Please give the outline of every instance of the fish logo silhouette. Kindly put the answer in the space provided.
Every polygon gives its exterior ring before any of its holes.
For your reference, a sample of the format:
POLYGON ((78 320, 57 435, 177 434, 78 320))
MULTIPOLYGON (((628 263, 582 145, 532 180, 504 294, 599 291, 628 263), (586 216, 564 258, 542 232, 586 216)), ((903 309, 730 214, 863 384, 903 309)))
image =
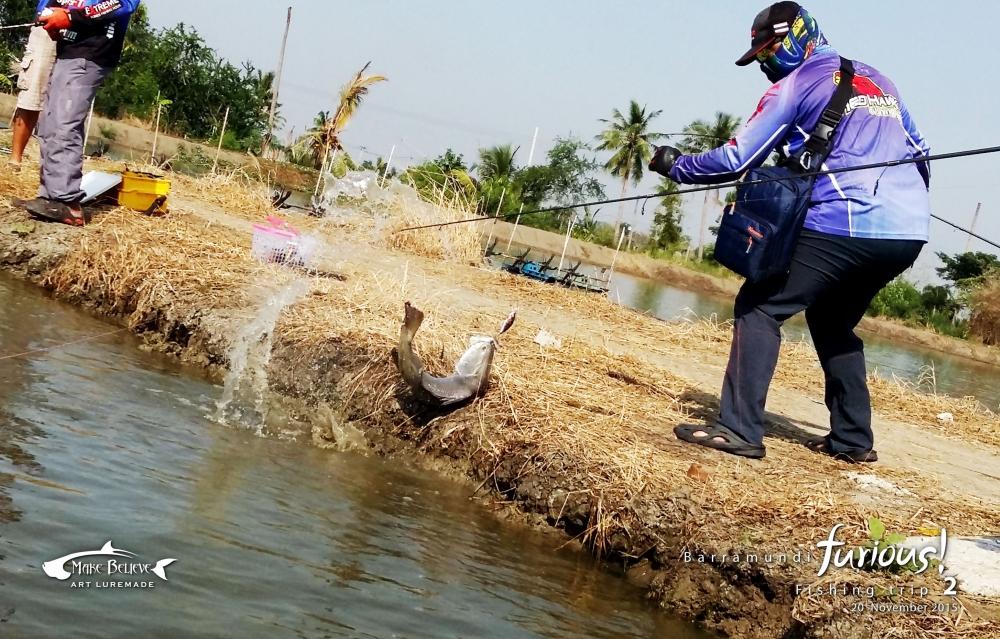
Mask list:
MULTIPOLYGON (((91 557, 119 557, 133 559, 138 555, 129 551, 112 547, 113 543, 109 540, 100 550, 76 552, 42 563, 42 570, 48 577, 62 581, 68 580, 74 574, 65 569, 65 564, 73 560, 91 557)), ((151 572, 164 581, 168 581, 165 568, 177 560, 173 558, 159 560, 155 565, 142 564, 151 572)))

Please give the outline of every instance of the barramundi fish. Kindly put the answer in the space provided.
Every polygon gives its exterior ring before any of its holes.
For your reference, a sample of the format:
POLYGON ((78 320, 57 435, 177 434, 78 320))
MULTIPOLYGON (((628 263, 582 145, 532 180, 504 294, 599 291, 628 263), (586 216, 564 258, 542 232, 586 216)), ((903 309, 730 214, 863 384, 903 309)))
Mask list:
POLYGON ((455 365, 453 375, 446 377, 436 377, 426 371, 422 361, 413 349, 413 339, 424 318, 424 313, 406 301, 403 323, 401 327, 398 345, 392 352, 397 366, 403 378, 419 401, 430 406, 441 407, 456 405, 485 394, 489 384, 492 364, 499 337, 513 326, 517 312, 511 312, 495 336, 473 335, 470 339, 470 345, 455 365))

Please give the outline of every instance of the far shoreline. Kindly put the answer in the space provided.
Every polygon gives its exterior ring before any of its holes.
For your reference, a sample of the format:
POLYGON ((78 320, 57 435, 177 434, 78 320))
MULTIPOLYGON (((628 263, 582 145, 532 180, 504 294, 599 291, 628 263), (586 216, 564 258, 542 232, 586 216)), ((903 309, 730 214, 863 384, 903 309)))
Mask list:
MULTIPOLYGON (((733 301, 743 281, 736 278, 719 277, 641 254, 621 252, 615 262, 615 270, 628 275, 661 283, 672 287, 710 296, 723 301, 733 301)), ((917 346, 984 364, 1000 367, 1000 349, 972 341, 946 336, 929 329, 912 327, 890 318, 865 316, 858 327, 860 332, 893 341, 917 346)), ((519 224, 513 244, 546 253, 561 255, 565 236, 519 224)), ((572 238, 567 246, 565 258, 601 267, 609 267, 614 259, 614 249, 572 238)), ((491 227, 498 246, 505 246, 514 231, 514 224, 504 221, 486 222, 483 227, 484 234, 488 234, 491 227)))

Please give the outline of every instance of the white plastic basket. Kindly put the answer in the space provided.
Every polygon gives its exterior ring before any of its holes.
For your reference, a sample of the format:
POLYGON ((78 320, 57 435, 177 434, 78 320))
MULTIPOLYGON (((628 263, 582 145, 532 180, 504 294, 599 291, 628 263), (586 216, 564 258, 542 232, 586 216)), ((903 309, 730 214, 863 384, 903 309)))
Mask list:
POLYGON ((318 245, 318 239, 312 236, 302 236, 299 232, 286 222, 275 216, 269 216, 266 224, 253 224, 253 231, 251 253, 254 258, 262 262, 287 264, 291 266, 310 267, 318 245))

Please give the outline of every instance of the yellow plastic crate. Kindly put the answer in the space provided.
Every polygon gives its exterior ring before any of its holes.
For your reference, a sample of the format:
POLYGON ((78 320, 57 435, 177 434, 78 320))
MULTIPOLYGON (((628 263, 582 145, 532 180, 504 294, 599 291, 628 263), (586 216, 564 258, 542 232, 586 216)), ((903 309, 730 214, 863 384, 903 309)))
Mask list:
MULTIPOLYGON (((145 212, 149 210, 160 197, 166 197, 170 191, 170 181, 156 175, 125 170, 122 174, 122 182, 118 198, 119 205, 132 209, 145 212)), ((162 214, 167 212, 166 200, 153 212, 162 214)))

